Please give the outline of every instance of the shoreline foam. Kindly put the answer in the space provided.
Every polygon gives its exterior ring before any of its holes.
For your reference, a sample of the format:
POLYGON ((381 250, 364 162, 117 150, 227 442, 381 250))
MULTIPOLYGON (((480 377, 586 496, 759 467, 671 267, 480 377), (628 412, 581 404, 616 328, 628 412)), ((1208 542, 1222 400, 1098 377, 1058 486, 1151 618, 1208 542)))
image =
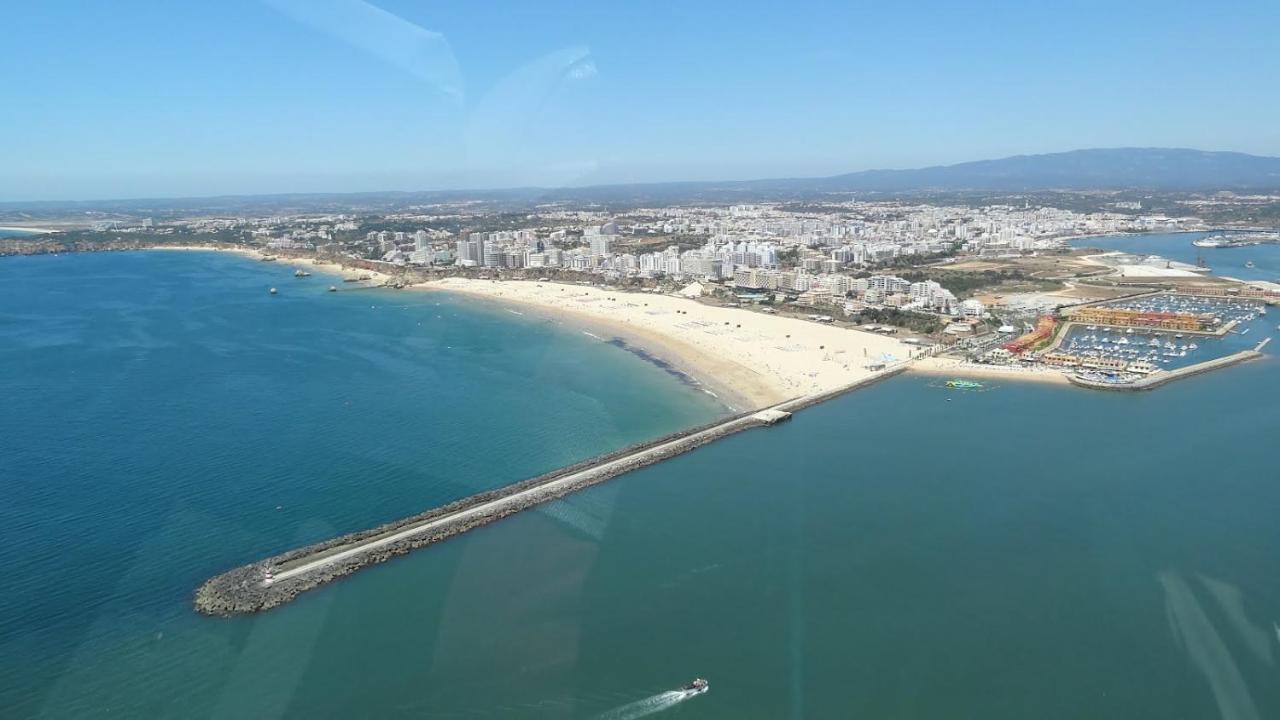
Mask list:
MULTIPOLYGON (((314 257, 279 256, 276 262, 285 265, 297 265, 304 264, 324 272, 330 273, 337 277, 342 278, 354 272, 370 276, 372 280, 383 283, 393 280, 391 275, 377 271, 358 268, 353 270, 339 263, 314 257)), ((143 251, 183 251, 233 253, 257 260, 267 254, 256 249, 209 245, 158 245, 139 249, 143 251)))
POLYGON ((936 357, 917 359, 909 368, 910 372, 926 375, 960 377, 978 377, 990 379, 1004 379, 1016 381, 1049 383, 1070 386, 1070 380, 1064 372, 1056 369, 986 365, 936 357))
POLYGON ((29 235, 53 234, 59 232, 58 230, 46 228, 11 226, 0 226, 0 231, 20 232, 29 235))
POLYGON ((910 358, 913 348, 890 337, 740 309, 705 305, 690 299, 655 293, 635 293, 596 287, 532 281, 489 281, 449 278, 412 286, 417 289, 458 293, 574 317, 574 323, 593 323, 645 349, 716 392, 733 393, 753 407, 763 407, 795 397, 817 394, 847 385, 876 373, 866 365, 880 363, 886 354, 898 362, 910 358))

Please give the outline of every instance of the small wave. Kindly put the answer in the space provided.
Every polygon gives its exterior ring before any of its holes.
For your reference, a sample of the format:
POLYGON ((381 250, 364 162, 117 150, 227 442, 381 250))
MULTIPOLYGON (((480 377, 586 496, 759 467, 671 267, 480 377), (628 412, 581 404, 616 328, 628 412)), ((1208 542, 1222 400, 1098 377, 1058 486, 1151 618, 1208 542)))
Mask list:
POLYGON ((509 309, 507 309, 507 312, 517 315, 522 316, 525 314, 523 313, 515 310, 509 309))
POLYGON ((593 338, 599 340, 603 341, 604 339, 599 336, 587 331, 582 331, 583 334, 593 338))
POLYGON ((661 693, 608 711, 598 716, 598 720, 633 720, 666 710, 686 700, 696 697, 698 693, 674 690, 661 693))

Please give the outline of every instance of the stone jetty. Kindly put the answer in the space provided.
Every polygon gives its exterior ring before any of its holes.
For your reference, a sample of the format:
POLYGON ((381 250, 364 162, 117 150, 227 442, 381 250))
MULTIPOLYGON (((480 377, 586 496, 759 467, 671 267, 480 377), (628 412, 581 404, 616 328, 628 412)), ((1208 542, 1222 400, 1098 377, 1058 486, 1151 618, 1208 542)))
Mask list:
POLYGON ((206 615, 227 616, 257 613, 287 603, 302 593, 366 567, 455 536, 507 516, 675 456, 744 430, 772 425, 787 420, 795 411, 904 371, 905 363, 845 387, 817 396, 794 399, 766 409, 749 411, 602 455, 492 491, 480 493, 404 519, 296 549, 234 569, 209 579, 196 590, 194 601, 196 610, 206 615))
POLYGON ((1075 385, 1092 389, 1124 391, 1133 391, 1150 390, 1174 381, 1213 370, 1226 367, 1262 357, 1261 347, 1265 345, 1265 342, 1256 349, 1247 350, 1173 370, 1154 373, 1133 382, 1119 382, 1111 383, 1094 380, 1076 375, 1069 375, 1068 379, 1075 385))

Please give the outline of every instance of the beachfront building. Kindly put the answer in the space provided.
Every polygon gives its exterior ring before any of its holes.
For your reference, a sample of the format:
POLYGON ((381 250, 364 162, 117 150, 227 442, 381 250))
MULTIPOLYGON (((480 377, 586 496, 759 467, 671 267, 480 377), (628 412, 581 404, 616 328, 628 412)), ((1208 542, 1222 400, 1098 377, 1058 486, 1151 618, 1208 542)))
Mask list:
POLYGON ((503 249, 497 242, 485 242, 482 253, 482 264, 486 267, 501 267, 503 264, 503 249))
POLYGON ((1214 323, 1214 316, 1210 314, 1201 314, 1166 312, 1155 312, 1100 306, 1080 308, 1071 313, 1071 319, 1076 322, 1110 326, 1151 328, 1170 330, 1201 331, 1210 329, 1214 323))
POLYGON ((485 242, 485 237, 483 233, 471 233, 467 239, 461 239, 457 241, 455 247, 457 264, 469 267, 483 264, 483 254, 485 242))
POLYGON ((734 283, 738 288, 753 289, 779 289, 779 272, 758 268, 741 267, 736 269, 734 273, 734 283))
POLYGON ((874 289, 886 295, 892 294, 905 293, 909 292, 911 286, 910 282, 899 277, 888 275, 872 275, 868 280, 869 289, 874 289))
POLYGON ((1046 342, 1052 337, 1058 324, 1055 318, 1046 315, 1039 319, 1035 328, 1002 347, 1014 355, 1018 355, 1046 342))
POLYGON ((1253 285, 1243 287, 1222 285, 1224 286, 1198 286, 1181 293, 1189 295, 1230 298, 1234 297, 1247 298, 1280 302, 1280 290, 1253 285))
POLYGON ((589 243, 591 254, 598 257, 608 256, 615 239, 613 235, 601 234, 594 234, 585 236, 589 243))

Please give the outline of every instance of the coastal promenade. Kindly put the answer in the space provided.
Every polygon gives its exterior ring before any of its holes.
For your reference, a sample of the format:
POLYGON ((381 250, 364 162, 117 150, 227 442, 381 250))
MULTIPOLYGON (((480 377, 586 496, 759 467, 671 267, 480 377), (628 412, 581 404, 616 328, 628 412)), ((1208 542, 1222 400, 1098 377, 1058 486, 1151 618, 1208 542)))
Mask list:
POLYGON ((787 420, 793 412, 905 371, 905 361, 837 389, 811 396, 795 398, 768 408, 743 412, 712 423, 612 452, 500 489, 479 494, 392 523, 290 551, 237 568, 209 579, 196 590, 194 604, 199 613, 227 616, 261 612, 289 602, 302 593, 366 567, 449 538, 513 514, 678 455, 745 430, 769 426, 787 420))

